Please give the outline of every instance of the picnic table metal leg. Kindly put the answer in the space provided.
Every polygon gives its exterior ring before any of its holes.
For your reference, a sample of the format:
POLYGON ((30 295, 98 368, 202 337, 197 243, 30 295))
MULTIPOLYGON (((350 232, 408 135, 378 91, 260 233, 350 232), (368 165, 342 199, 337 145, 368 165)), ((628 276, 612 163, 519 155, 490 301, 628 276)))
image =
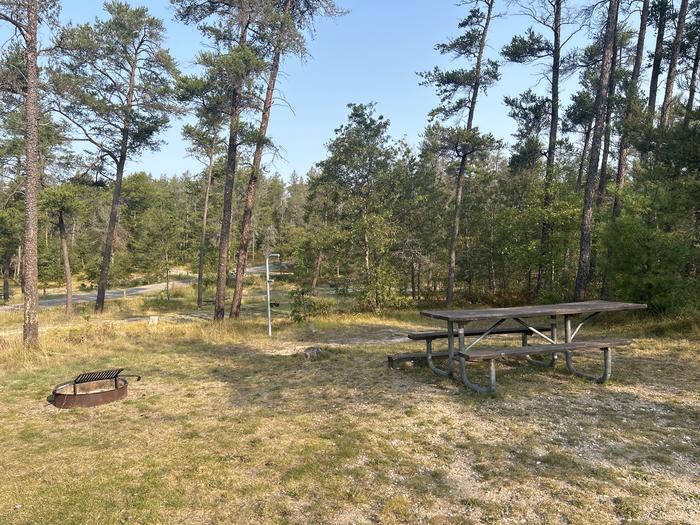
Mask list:
POLYGON ((442 377, 447 377, 449 374, 449 372, 438 367, 434 364, 433 359, 432 344, 432 340, 426 340, 427 361, 429 368, 436 374, 442 377))
POLYGON ((452 321, 448 321, 448 365, 447 374, 449 377, 453 377, 453 370, 454 348, 454 324, 452 321))
MULTIPOLYGON (((466 359, 462 356, 465 350, 464 333, 464 329, 460 326, 458 333, 459 360, 460 366, 460 376, 464 385, 473 391, 480 393, 487 393, 494 392, 496 388, 496 384, 495 359, 488 360, 488 375, 489 381, 488 386, 484 386, 474 383, 469 380, 466 368, 466 359)), ((470 344, 469 349, 473 346, 492 330, 496 327, 492 327, 486 332, 476 341, 470 344)), ((496 326, 504 321, 501 319, 496 325, 496 326)))
MULTIPOLYGON (((573 352, 569 351, 565 352, 566 366, 570 372, 578 377, 593 381, 600 384, 604 383, 610 378, 612 370, 612 348, 602 348, 604 364, 603 373, 597 376, 580 372, 576 369, 573 363, 573 352)), ((581 322, 578 326, 576 330, 572 332, 571 321, 571 316, 566 314, 564 321, 566 343, 570 343, 578 332, 584 323, 597 314, 592 314, 581 322)))
POLYGON ((496 382, 495 359, 488 360, 488 386, 479 385, 470 381, 466 369, 466 361, 464 357, 460 356, 459 358, 461 379, 464 385, 471 390, 478 393, 493 393, 496 389, 496 382))
POLYGON ((606 382, 610 378, 612 371, 612 348, 602 348, 603 356, 603 373, 598 376, 584 373, 575 369, 573 362, 573 352, 566 352, 566 364, 568 371, 578 377, 592 381, 601 384, 606 382))
MULTIPOLYGON (((557 362, 558 356, 556 353, 552 353, 549 362, 537 360, 528 355, 525 356, 528 362, 534 365, 546 368, 555 368, 557 362)), ((557 334, 558 330, 557 323, 557 319, 556 315, 550 316, 550 338, 546 338, 551 344, 556 344, 557 340, 557 334)), ((526 334, 524 334, 523 342, 524 342, 523 346, 527 346, 526 334)), ((515 319, 523 324, 519 319, 515 319)), ((544 334, 537 334, 542 336, 544 334)))
MULTIPOLYGON (((569 339, 567 342, 571 342, 576 336, 580 330, 584 325, 586 323, 591 319, 597 316, 601 312, 595 312, 582 319, 575 330, 571 331, 571 325, 568 329, 570 334, 569 339)), ((565 315, 565 319, 568 317, 570 322, 571 316, 566 316, 565 315)))

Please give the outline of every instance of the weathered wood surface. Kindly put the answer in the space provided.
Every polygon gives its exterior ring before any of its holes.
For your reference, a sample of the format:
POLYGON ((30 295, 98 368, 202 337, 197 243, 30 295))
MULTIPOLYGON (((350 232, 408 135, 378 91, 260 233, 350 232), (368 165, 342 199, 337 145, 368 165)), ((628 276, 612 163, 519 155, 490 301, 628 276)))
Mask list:
POLYGON ((587 314, 599 312, 624 311, 646 309, 648 305, 642 304, 608 301, 586 301, 580 302, 500 308, 496 308, 461 310, 422 310, 421 315, 446 321, 461 322, 538 317, 558 315, 566 315, 587 314))
POLYGON ((532 345, 525 347, 501 347, 474 349, 467 352, 457 352, 457 355, 463 357, 468 361, 474 361, 494 359, 503 357, 558 353, 584 351, 593 351, 616 347, 629 345, 631 341, 623 339, 598 339, 587 341, 578 341, 569 343, 555 344, 532 345))
MULTIPOLYGON (((410 333, 406 336, 412 340, 418 341, 423 340, 431 340, 448 338, 448 331, 433 331, 431 332, 418 332, 410 333)), ((529 335, 533 335, 533 331, 523 326, 518 326, 514 327, 500 327, 492 330, 489 334, 520 334, 525 333, 529 335)), ((483 334, 489 327, 485 327, 483 328, 475 328, 463 331, 465 336, 477 336, 483 334)), ((549 326, 539 326, 534 328, 542 332, 550 331, 551 327, 549 326)), ((458 331, 453 332, 454 337, 458 337, 458 331)))

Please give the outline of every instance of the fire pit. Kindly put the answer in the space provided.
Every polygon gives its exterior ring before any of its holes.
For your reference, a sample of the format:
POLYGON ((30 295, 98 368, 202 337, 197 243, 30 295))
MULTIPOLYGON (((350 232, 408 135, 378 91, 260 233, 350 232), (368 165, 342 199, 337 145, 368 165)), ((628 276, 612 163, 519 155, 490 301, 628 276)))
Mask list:
POLYGON ((61 409, 80 407, 92 407, 124 399, 127 395, 128 389, 128 381, 124 377, 135 377, 138 382, 142 377, 134 375, 120 376, 124 368, 84 373, 79 375, 73 380, 57 385, 47 399, 48 402, 61 409))

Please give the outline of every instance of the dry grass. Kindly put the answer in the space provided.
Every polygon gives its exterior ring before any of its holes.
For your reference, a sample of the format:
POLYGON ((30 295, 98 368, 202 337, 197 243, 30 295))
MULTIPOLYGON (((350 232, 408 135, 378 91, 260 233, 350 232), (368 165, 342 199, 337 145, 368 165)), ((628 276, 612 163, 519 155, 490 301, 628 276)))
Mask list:
MULTIPOLYGON (((207 523, 434 523, 680 523, 700 523, 700 361, 697 339, 644 338, 617 353, 612 383, 604 386, 593 385, 562 372, 534 370, 514 361, 499 365, 499 394, 478 397, 422 368, 386 369, 386 353, 418 348, 413 344, 366 344, 404 332, 419 322, 416 316, 401 316, 401 320, 355 315, 330 317, 299 326, 279 321, 273 340, 262 337, 265 322, 255 318, 217 325, 195 320, 163 321, 153 328, 144 322, 110 323, 131 313, 128 305, 96 320, 78 318, 70 327, 45 333, 41 352, 28 353, 9 340, 0 351, 0 445, 4 478, 0 488, 0 523, 41 524, 141 523, 146 524, 207 523), (92 409, 60 411, 43 401, 52 386, 83 371, 124 365, 144 379, 131 385, 127 401, 92 409), (322 359, 309 362, 296 354, 313 343, 326 349, 322 359)), ((636 320, 622 329, 634 330, 636 320)))

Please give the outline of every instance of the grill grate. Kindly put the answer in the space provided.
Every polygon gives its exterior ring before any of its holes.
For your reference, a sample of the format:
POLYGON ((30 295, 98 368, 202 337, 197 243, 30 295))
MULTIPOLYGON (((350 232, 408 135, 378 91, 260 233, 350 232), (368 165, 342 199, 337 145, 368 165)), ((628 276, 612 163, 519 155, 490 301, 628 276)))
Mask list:
POLYGON ((116 379, 119 375, 124 369, 120 367, 119 369, 115 369, 91 372, 81 374, 74 379, 74 384, 77 384, 103 380, 116 379))

